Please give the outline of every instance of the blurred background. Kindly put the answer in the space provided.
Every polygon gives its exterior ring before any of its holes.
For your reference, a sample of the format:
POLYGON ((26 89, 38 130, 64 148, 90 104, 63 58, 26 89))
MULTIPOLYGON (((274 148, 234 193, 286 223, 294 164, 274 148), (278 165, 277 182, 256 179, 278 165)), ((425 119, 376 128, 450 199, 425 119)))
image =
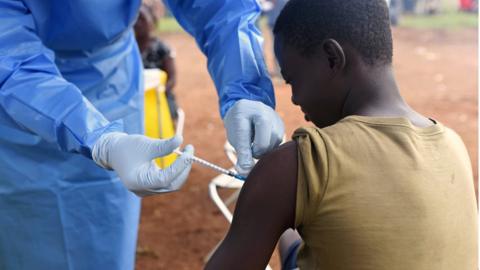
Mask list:
MULTIPOLYGON (((478 12, 477 1, 469 0, 390 0, 394 42, 394 66, 401 91, 409 104, 419 112, 452 128, 460 134, 468 148, 474 172, 475 182, 478 182, 478 163, 477 74, 478 12)), ((222 239, 228 228, 228 223, 208 196, 208 183, 218 174, 213 171, 194 165, 188 181, 181 191, 166 195, 144 198, 143 203, 135 268, 144 270, 157 269, 201 269, 206 255, 222 239)), ((206 69, 206 60, 191 37, 185 33, 159 1, 143 1, 150 6, 156 19, 154 33, 167 47, 176 68, 176 84, 172 90, 175 94, 176 102, 185 112, 184 142, 195 145, 196 155, 225 167, 232 167, 223 150, 226 138, 220 117, 215 89, 206 69)), ((299 126, 312 125, 304 121, 302 112, 290 102, 290 90, 279 76, 272 51, 271 26, 276 4, 284 2, 278 0, 272 3, 261 2, 266 11, 258 22, 265 39, 264 45, 267 64, 272 75, 276 93, 278 111, 285 122, 287 139, 299 126)), ((270 264, 273 269, 279 269, 278 257, 275 253, 270 264)), ((233 191, 227 190, 220 193, 222 197, 228 197, 233 191)))

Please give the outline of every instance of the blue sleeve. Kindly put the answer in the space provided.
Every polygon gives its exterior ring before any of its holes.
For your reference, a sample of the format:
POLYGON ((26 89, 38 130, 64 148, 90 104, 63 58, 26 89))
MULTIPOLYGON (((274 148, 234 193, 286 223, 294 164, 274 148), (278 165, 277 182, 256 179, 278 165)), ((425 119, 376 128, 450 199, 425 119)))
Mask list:
POLYGON ((275 102, 272 84, 265 65, 262 46, 263 40, 259 31, 255 25, 256 20, 260 13, 260 8, 256 0, 164 0, 182 27, 196 39, 198 45, 208 60, 208 70, 214 82, 219 96, 222 118, 235 101, 245 99, 260 101, 274 108, 275 102))
POLYGON ((0 1, 0 106, 12 120, 16 122, 19 127, 38 135, 48 142, 57 143, 60 149, 71 152, 77 152, 91 158, 91 148, 100 135, 107 130, 121 130, 121 125, 117 123, 111 123, 85 98, 77 87, 63 79, 54 62, 54 53, 44 46, 36 33, 35 25, 31 14, 21 1, 0 1))

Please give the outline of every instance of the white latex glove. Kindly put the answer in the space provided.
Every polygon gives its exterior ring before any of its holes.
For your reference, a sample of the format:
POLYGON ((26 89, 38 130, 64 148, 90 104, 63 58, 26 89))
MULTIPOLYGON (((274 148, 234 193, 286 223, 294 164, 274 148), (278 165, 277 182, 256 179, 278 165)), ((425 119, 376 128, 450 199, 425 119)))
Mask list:
POLYGON ((97 164, 106 169, 113 170, 117 173, 120 179, 127 188, 138 196, 144 196, 173 191, 180 189, 187 179, 191 166, 192 162, 190 158, 193 154, 193 146, 189 145, 185 148, 183 155, 179 156, 175 162, 170 166, 164 169, 160 169, 152 159, 170 154, 175 149, 182 143, 182 138, 178 136, 165 140, 154 139, 141 135, 130 135, 118 132, 113 132, 102 135, 95 144, 92 151, 92 155, 93 159, 97 164))
POLYGON ((243 99, 238 101, 229 109, 224 118, 224 123, 227 133, 228 140, 235 149, 237 153, 237 160, 236 169, 238 173, 244 176, 248 174, 255 164, 253 158, 258 158, 267 152, 278 146, 282 140, 284 132, 284 126, 282 121, 278 114, 270 107, 260 102, 243 99))

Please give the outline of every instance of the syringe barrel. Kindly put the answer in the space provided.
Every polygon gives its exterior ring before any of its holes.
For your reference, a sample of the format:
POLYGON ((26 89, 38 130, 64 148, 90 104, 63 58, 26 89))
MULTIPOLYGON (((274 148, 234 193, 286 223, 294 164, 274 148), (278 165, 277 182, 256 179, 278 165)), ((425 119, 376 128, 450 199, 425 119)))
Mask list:
MULTIPOLYGON (((217 171, 224 174, 231 176, 240 180, 245 180, 245 178, 229 170, 223 168, 207 161, 202 159, 195 156, 191 156, 191 160, 207 167, 217 171)), ((174 152, 180 155, 184 154, 180 150, 176 149, 178 150, 174 150, 174 152)))

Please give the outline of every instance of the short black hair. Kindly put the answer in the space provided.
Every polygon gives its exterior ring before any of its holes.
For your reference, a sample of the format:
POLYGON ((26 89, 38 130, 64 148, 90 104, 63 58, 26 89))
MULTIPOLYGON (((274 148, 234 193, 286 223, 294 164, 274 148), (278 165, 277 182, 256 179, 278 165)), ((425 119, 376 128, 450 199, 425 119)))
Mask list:
POLYGON ((388 6, 385 0, 290 0, 279 15, 274 28, 274 34, 280 36, 283 43, 292 46, 305 56, 310 56, 314 53, 316 48, 324 40, 329 38, 334 39, 341 43, 344 42, 356 49, 366 63, 371 65, 388 64, 392 62, 393 49, 388 6))

